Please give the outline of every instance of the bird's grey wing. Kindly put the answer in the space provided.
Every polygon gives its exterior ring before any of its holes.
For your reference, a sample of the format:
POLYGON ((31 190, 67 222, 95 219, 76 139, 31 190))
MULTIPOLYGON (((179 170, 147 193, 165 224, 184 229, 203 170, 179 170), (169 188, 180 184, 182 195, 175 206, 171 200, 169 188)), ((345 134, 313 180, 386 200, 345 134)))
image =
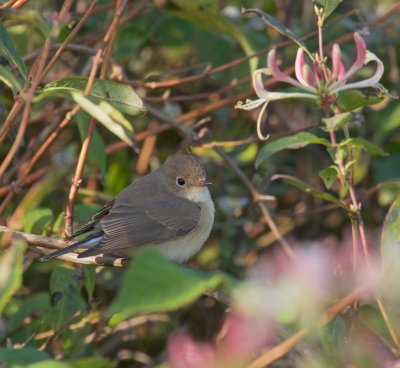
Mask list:
POLYGON ((103 240, 94 248, 85 252, 85 255, 94 255, 102 253, 111 253, 148 244, 155 244, 167 241, 172 239, 189 233, 195 229, 199 222, 201 209, 199 205, 182 197, 171 194, 166 198, 159 200, 155 198, 143 204, 136 205, 132 203, 116 203, 109 213, 101 222, 101 226, 104 232, 103 240))
POLYGON ((84 225, 69 238, 72 239, 80 235, 93 230, 97 227, 96 226, 101 220, 103 218, 109 213, 115 202, 115 198, 105 204, 103 208, 91 217, 91 220, 84 225))

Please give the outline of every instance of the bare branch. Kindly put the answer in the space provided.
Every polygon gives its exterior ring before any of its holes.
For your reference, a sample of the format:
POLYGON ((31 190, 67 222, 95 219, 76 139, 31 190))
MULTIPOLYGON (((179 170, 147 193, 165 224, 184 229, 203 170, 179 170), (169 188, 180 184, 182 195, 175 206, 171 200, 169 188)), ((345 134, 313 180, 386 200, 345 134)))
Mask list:
MULTIPOLYGON (((75 243, 74 241, 69 241, 38 235, 17 231, 12 230, 5 226, 0 226, 0 232, 7 233, 16 239, 21 239, 25 241, 43 254, 49 254, 55 249, 61 249, 75 243)), ((69 262, 80 264, 88 264, 102 266, 125 267, 127 264, 127 259, 107 256, 91 256, 93 257, 78 258, 78 253, 67 253, 57 258, 69 262)))

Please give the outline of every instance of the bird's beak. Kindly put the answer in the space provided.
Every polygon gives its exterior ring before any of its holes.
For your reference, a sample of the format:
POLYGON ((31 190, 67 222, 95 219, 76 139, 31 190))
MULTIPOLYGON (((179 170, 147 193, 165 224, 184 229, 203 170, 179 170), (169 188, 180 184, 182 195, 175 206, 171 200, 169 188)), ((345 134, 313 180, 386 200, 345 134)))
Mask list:
POLYGON ((197 185, 202 187, 212 185, 212 183, 207 181, 202 181, 198 183, 199 184, 197 185))

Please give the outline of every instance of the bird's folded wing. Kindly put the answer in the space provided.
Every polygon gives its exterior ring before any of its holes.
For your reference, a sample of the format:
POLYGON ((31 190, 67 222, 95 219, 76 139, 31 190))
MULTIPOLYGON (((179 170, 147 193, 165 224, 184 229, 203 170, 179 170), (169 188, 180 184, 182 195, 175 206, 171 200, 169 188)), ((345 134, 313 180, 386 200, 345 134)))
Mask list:
POLYGON ((193 202, 178 196, 172 195, 167 199, 159 200, 155 198, 144 205, 136 205, 133 203, 116 203, 107 216, 101 222, 101 226, 104 232, 103 240, 98 244, 102 253, 112 252, 132 247, 133 248, 147 244, 155 244, 164 242, 187 234, 194 230, 199 222, 201 210, 200 206, 193 202))
POLYGON ((75 232, 71 237, 71 239, 72 239, 84 233, 94 230, 96 226, 101 220, 101 219, 109 213, 115 202, 115 198, 105 204, 103 208, 91 217, 91 220, 84 225, 83 224, 82 228, 75 232))

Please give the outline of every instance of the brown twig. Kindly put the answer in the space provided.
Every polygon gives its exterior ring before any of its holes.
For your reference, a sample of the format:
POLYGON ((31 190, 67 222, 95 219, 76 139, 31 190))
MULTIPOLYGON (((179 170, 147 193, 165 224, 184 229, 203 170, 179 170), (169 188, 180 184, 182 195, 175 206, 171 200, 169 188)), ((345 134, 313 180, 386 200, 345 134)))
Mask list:
MULTIPOLYGON (((64 218, 65 222, 65 236, 70 237, 73 232, 74 204, 77 194, 86 160, 87 155, 90 145, 92 134, 94 129, 94 125, 95 119, 91 118, 89 122, 85 137, 82 144, 81 151, 79 156, 77 165, 71 186, 67 202, 66 210, 64 218)), ((93 63, 90 75, 85 90, 85 96, 89 95, 92 86, 99 66, 102 51, 100 48, 93 60, 93 63)))
POLYGON ((146 96, 142 98, 144 101, 151 102, 175 102, 190 101, 194 101, 202 99, 207 99, 211 97, 223 94, 227 92, 231 92, 234 89, 250 81, 250 77, 246 77, 239 80, 234 79, 227 85, 223 87, 216 90, 189 95, 185 94, 186 95, 172 96, 163 96, 159 97, 155 96, 146 96))
MULTIPOLYGON (((36 88, 37 88, 40 82, 40 79, 34 78, 31 85, 28 89, 26 95, 26 99, 21 121, 16 138, 11 148, 0 166, 0 177, 2 177, 16 154, 22 142, 25 132, 27 124, 29 117, 32 100, 34 96, 36 88)), ((50 43, 48 39, 44 44, 41 53, 38 58, 36 63, 32 68, 30 74, 31 77, 41 73, 44 67, 45 63, 47 57, 50 43)))
POLYGON ((143 175, 147 172, 149 165, 150 160, 154 150, 157 140, 157 136, 155 133, 154 135, 150 135, 144 139, 143 144, 140 151, 136 166, 136 171, 139 175, 143 175))
POLYGON ((52 58, 48 63, 46 67, 40 76, 40 80, 43 80, 48 73, 54 65, 58 60, 64 51, 67 45, 70 44, 73 39, 86 22, 90 15, 91 15, 94 8, 98 1, 99 0, 93 0, 91 4, 85 13, 77 24, 67 37, 63 42, 52 58))
POLYGON ((226 147, 235 147, 239 146, 246 145, 259 141, 258 137, 254 136, 250 136, 250 137, 244 139, 233 141, 217 141, 202 143, 201 146, 203 148, 207 148, 226 147))
POLYGON ((16 193, 13 188, 17 188, 21 187, 23 182, 35 165, 39 159, 47 149, 55 140, 59 134, 70 122, 75 115, 79 112, 80 108, 79 106, 75 106, 71 111, 67 113, 65 117, 58 126, 56 130, 52 132, 48 138, 40 147, 36 152, 32 158, 23 168, 18 174, 18 178, 13 187, 11 184, 9 191, 7 195, 3 201, 0 206, 0 215, 4 212, 8 205, 10 204, 16 193))
POLYGON ((24 102, 22 98, 19 95, 14 102, 14 103, 6 119, 0 128, 0 145, 1 145, 7 136, 23 106, 24 102))
MULTIPOLYGON (((93 55, 97 52, 95 48, 84 45, 78 44, 69 44, 65 46, 63 51, 75 51, 79 53, 83 53, 91 55, 93 55)), ((23 57, 24 63, 28 63, 37 56, 39 51, 41 50, 35 50, 27 54, 23 57)), ((51 55, 59 50, 59 48, 64 44, 60 43, 54 43, 56 44, 52 44, 49 51, 49 55, 51 55)))
POLYGON ((71 7, 73 4, 74 0, 65 0, 59 12, 58 17, 59 19, 63 19, 68 13, 69 12, 71 7))
POLYGON ((11 183, 11 184, 0 187, 0 196, 2 196, 6 195, 9 191, 13 191, 16 192, 20 191, 23 186, 29 185, 43 177, 49 170, 49 167, 44 167, 39 169, 35 172, 27 176, 21 182, 19 187, 16 183, 11 183))
MULTIPOLYGON (((100 79, 106 79, 108 68, 110 63, 112 52, 115 42, 115 38, 120 22, 122 12, 126 5, 127 0, 118 0, 116 4, 116 8, 113 20, 103 40, 104 45, 103 48, 99 48, 93 60, 93 63, 91 71, 85 91, 85 95, 88 96, 92 87, 98 68, 99 68, 103 51, 105 48, 105 58, 100 73, 100 79)), ((80 184, 82 180, 82 176, 86 161, 87 155, 89 151, 90 144, 96 121, 93 117, 89 122, 85 137, 81 149, 77 165, 69 194, 64 218, 65 220, 65 234, 68 238, 73 234, 74 205, 80 184)))
POLYGON ((253 200, 258 206, 263 216, 271 231, 279 242, 287 255, 292 258, 294 257, 294 253, 290 246, 281 233, 276 225, 263 201, 261 200, 262 195, 258 192, 254 185, 250 180, 243 172, 239 167, 221 148, 215 147, 214 149, 224 160, 235 172, 243 183, 250 194, 253 200))
POLYGON ((25 4, 29 2, 29 0, 17 0, 13 6, 11 7, 14 9, 18 9, 25 5, 25 4))
POLYGON ((58 125, 54 131, 49 135, 45 142, 42 143, 39 148, 31 159, 26 166, 24 164, 24 170, 18 175, 17 186, 21 185, 21 181, 27 176, 39 159, 43 154, 55 140, 62 130, 70 123, 72 119, 79 111, 80 107, 76 105, 72 110, 67 113, 62 121, 58 125))
POLYGON ((0 9, 4 9, 8 8, 13 7, 13 5, 19 0, 9 0, 9 1, 5 3, 0 6, 0 9))

